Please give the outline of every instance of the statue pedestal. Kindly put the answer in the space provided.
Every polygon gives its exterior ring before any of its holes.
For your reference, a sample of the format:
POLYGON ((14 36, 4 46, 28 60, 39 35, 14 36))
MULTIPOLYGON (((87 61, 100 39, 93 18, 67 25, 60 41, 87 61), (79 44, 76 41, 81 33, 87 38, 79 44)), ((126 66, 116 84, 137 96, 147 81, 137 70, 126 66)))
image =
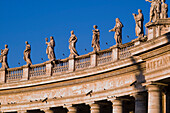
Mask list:
POLYGON ((169 32, 170 32, 170 18, 165 18, 167 19, 159 19, 155 21, 157 22, 150 22, 145 25, 145 26, 147 29, 146 33, 148 36, 148 40, 150 40, 154 38, 158 37, 169 32))

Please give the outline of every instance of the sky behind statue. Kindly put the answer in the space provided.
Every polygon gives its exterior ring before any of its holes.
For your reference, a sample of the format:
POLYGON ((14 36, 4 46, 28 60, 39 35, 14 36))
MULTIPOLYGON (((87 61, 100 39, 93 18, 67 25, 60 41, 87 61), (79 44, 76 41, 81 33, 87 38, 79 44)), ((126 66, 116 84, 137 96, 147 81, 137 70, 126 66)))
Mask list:
MULTIPOLYGON (((80 0, 0 0, 0 49, 4 49, 4 45, 7 44, 9 49, 8 60, 9 67, 18 67, 26 64, 23 58, 23 52, 25 48, 25 41, 28 41, 32 48, 31 55, 32 63, 35 64, 44 62, 48 60, 46 53, 46 49, 45 38, 48 37, 53 36, 55 40, 56 44, 55 49, 56 59, 63 59, 69 57, 70 52, 69 49, 69 45, 68 41, 70 36, 70 31, 73 30, 78 39, 76 46, 77 51, 80 55, 89 53, 93 51, 93 48, 91 47, 92 33, 93 25, 97 25, 100 32, 100 42, 101 50, 106 49, 115 44, 114 36, 114 32, 110 33, 107 31, 115 26, 115 19, 119 17, 124 27, 123 26, 122 43, 126 43, 138 37, 135 36, 135 22, 132 13, 137 13, 139 8, 142 10, 144 17, 144 26, 149 20, 150 4, 144 0, 80 0)), ((169 0, 165 3, 170 4, 169 0)), ((170 15, 170 10, 167 14, 170 15)))

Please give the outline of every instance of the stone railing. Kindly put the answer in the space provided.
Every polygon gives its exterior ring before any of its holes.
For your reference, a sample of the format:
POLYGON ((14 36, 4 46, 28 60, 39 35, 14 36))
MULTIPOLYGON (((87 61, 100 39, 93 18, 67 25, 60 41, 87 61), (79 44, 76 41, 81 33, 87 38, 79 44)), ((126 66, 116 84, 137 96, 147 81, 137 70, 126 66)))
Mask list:
POLYGON ((60 73, 63 72, 67 72, 69 68, 69 63, 67 59, 62 60, 56 61, 56 63, 55 63, 53 68, 52 69, 52 74, 60 73))
POLYGON ((107 49, 107 50, 100 51, 97 56, 97 66, 102 65, 108 63, 112 61, 112 50, 111 49, 107 49))
POLYGON ((7 69, 6 76, 6 82, 19 81, 23 78, 23 68, 21 67, 17 68, 11 68, 7 69))
POLYGON ((122 59, 127 58, 131 56, 130 49, 135 46, 141 44, 139 43, 129 42, 131 43, 127 43, 120 46, 113 46, 108 49, 99 51, 100 52, 92 52, 85 55, 78 56, 74 58, 69 58, 53 61, 52 62, 48 61, 43 63, 29 66, 24 66, 17 68, 10 68, 6 70, 4 69, 0 69, 0 84, 3 83, 15 82, 29 80, 33 80, 45 77, 53 76, 65 73, 68 73, 80 70, 82 70, 108 64, 119 60, 120 59, 122 59))
POLYGON ((131 56, 131 54, 130 49, 135 46, 134 42, 131 42, 124 44, 119 47, 119 59, 123 59, 131 56))
POLYGON ((75 70, 79 70, 84 69, 90 67, 91 64, 90 57, 89 55, 84 55, 83 57, 79 57, 75 59, 75 70))
POLYGON ((29 79, 33 79, 41 77, 46 75, 46 65, 44 64, 37 64, 39 65, 34 65, 30 67, 29 72, 29 79))

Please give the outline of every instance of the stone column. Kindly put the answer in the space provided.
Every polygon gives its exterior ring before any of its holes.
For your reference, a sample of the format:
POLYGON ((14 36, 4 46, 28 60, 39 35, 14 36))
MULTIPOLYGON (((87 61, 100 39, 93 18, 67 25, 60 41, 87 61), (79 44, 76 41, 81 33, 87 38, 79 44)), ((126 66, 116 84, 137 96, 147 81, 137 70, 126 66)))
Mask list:
POLYGON ((22 111, 17 111, 17 113, 29 113, 25 110, 20 110, 22 111))
POLYGON ((145 103, 146 99, 145 96, 146 98, 146 94, 144 93, 135 93, 137 94, 133 94, 133 96, 135 99, 135 113, 146 113, 146 101, 145 103))
POLYGON ((77 113, 77 108, 72 106, 67 106, 69 107, 66 107, 68 111, 68 113, 77 113))
POLYGON ((46 64, 46 76, 52 76, 52 66, 51 61, 47 61, 46 64))
POLYGON ((117 46, 115 47, 114 45, 112 48, 111 46, 112 52, 112 58, 113 62, 118 60, 119 58, 119 50, 117 46))
POLYGON ((48 109, 40 109, 46 113, 54 113, 52 109, 51 111, 48 107, 48 109))
POLYGON ((74 57, 70 58, 69 59, 69 71, 72 72, 75 70, 75 61, 74 57))
POLYGON ((29 78, 29 66, 25 65, 23 67, 23 75, 22 80, 28 80, 29 78))
POLYGON ((0 69, 0 84, 3 83, 7 82, 6 81, 6 70, 4 69, 0 69))
POLYGON ((92 52, 90 56, 91 66, 92 67, 98 66, 97 65, 97 56, 95 52, 92 52))
POLYGON ((100 113, 100 105, 98 104, 92 103, 94 104, 89 104, 91 113, 100 113))
POLYGON ((112 101, 111 99, 113 109, 113 113, 123 113, 122 100, 120 99, 113 99, 112 101))
POLYGON ((161 106, 161 102, 160 87, 157 85, 149 85, 147 86, 148 90, 148 113, 160 113, 161 111, 160 104, 161 106))

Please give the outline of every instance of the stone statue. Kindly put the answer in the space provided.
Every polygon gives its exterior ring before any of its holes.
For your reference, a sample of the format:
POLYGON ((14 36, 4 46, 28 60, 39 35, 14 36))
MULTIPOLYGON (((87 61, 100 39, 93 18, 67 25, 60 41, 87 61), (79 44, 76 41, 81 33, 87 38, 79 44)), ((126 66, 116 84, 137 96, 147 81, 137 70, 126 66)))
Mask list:
POLYGON ((165 2, 165 0, 162 0, 161 9, 161 18, 167 18, 168 16, 167 11, 168 13, 168 6, 165 2))
POLYGON ((69 41, 69 42, 70 56, 68 57, 71 57, 78 56, 78 54, 75 47, 77 46, 75 45, 77 41, 77 38, 75 34, 74 35, 74 31, 71 31, 71 35, 69 41))
POLYGON ((161 4, 160 0, 153 0, 149 1, 151 0, 145 0, 151 3, 150 12, 150 21, 149 22, 153 21, 154 22, 158 19, 160 18, 161 8, 161 4))
POLYGON ((114 28, 108 31, 110 32, 114 31, 115 33, 114 37, 116 42, 116 45, 121 45, 122 43, 122 28, 124 27, 122 23, 120 22, 119 18, 116 18, 116 24, 114 28))
POLYGON ((7 61, 7 57, 9 49, 8 50, 8 45, 5 45, 5 49, 3 50, 1 49, 0 62, 1 64, 2 62, 2 67, 0 67, 4 69, 5 68, 9 68, 7 61))
POLYGON ((32 65, 31 58, 30 59, 31 48, 30 43, 29 45, 28 41, 25 42, 26 46, 26 49, 24 51, 24 60, 26 61, 27 65, 32 65))
POLYGON ((138 15, 133 13, 133 14, 135 21, 136 25, 135 30, 136 36, 141 37, 143 37, 144 36, 143 25, 144 18, 142 12, 142 10, 140 9, 138 9, 138 15))
POLYGON ((55 42, 52 36, 50 38, 50 42, 48 42, 48 38, 46 38, 46 42, 47 46, 46 53, 48 55, 48 59, 51 61, 54 61, 55 59, 54 46, 55 48, 55 42))
POLYGON ((100 32, 98 28, 97 30, 97 25, 95 25, 93 26, 94 30, 92 30, 93 34, 92 39, 92 43, 93 51, 96 51, 94 52, 99 51, 100 51, 100 32))

